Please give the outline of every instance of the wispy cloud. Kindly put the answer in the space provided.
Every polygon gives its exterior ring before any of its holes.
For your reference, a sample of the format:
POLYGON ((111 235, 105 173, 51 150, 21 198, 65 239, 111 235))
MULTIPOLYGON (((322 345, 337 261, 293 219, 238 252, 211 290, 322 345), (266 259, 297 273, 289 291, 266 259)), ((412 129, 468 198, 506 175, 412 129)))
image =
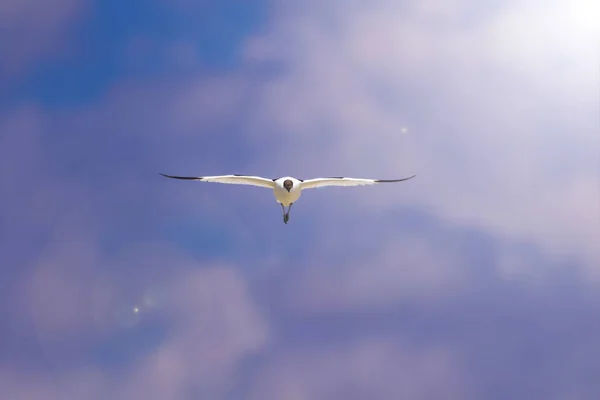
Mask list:
POLYGON ((281 137, 295 153, 275 153, 277 161, 316 174, 334 169, 349 174, 419 174, 418 182, 382 199, 371 197, 376 205, 390 208, 399 203, 418 203, 451 220, 478 224, 502 233, 535 239, 550 251, 586 252, 590 260, 596 260, 599 219, 597 107, 597 62, 598 26, 588 17, 600 11, 590 2, 538 4, 501 3, 489 10, 476 7, 472 2, 455 1, 440 10, 438 2, 408 3, 377 2, 368 6, 351 4, 339 14, 327 5, 300 10, 283 7, 265 35, 248 45, 248 60, 280 63, 285 72, 266 83, 260 97, 257 120, 275 137, 281 137), (305 166, 308 155, 315 161, 305 166))
POLYGON ((373 399, 404 398, 414 399, 443 397, 450 399, 468 398, 469 389, 461 374, 460 363, 449 349, 437 348, 417 349, 410 342, 397 338, 393 340, 373 338, 362 342, 349 344, 332 343, 328 346, 317 350, 309 349, 290 350, 277 357, 268 365, 257 372, 256 384, 250 387, 246 398, 253 399, 360 399, 369 398, 373 399))
POLYGON ((87 0, 62 0, 40 3, 34 0, 6 0, 0 6, 0 51, 3 55, 3 61, 0 70, 0 88, 4 87, 10 80, 21 78, 25 73, 30 72, 35 63, 46 57, 55 56, 68 51, 68 43, 70 43, 69 27, 83 17, 90 4, 87 0))

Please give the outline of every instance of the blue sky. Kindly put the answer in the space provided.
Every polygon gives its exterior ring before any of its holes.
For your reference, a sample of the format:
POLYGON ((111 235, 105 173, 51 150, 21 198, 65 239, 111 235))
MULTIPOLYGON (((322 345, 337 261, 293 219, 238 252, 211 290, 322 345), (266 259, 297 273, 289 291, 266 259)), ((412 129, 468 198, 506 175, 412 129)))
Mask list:
POLYGON ((6 398, 51 399, 388 399, 392 398, 497 399, 515 398, 596 399, 599 395, 598 266, 600 262, 600 147, 597 75, 600 8, 592 1, 526 3, 499 1, 484 7, 472 0, 386 2, 188 1, 130 1, 56 0, 45 2, 7 0, 0 8, 0 172, 2 176, 0 222, 0 324, 0 385, 6 398), (271 177, 358 176, 387 179, 418 174, 416 179, 399 184, 365 188, 317 190, 303 194, 285 226, 273 194, 263 189, 167 180, 159 172, 178 175, 253 174, 271 177))
POLYGON ((31 71, 26 78, 13 83, 7 101, 36 99, 49 106, 81 104, 96 99, 112 84, 124 78, 137 79, 146 79, 171 77, 179 72, 174 68, 172 56, 164 53, 166 47, 177 40, 185 40, 201 61, 207 74, 236 68, 236 59, 244 38, 259 29, 266 17, 267 7, 259 1, 255 2, 234 1, 215 4, 206 3, 199 12, 191 14, 184 8, 178 8, 159 1, 133 1, 126 4, 116 1, 94 2, 86 3, 85 17, 70 24, 67 30, 69 50, 59 57, 47 57, 31 67, 31 71), (139 46, 133 54, 128 54, 137 39, 139 46))

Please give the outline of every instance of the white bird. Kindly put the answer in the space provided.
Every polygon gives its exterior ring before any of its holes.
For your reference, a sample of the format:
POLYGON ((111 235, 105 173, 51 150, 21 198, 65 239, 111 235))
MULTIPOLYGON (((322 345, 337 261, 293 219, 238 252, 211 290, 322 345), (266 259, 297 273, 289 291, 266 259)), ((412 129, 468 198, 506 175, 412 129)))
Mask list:
POLYGON ((287 224, 291 207, 300 198, 302 190, 330 186, 351 186, 370 185, 380 183, 388 183, 404 181, 415 177, 416 175, 407 178, 391 180, 365 179, 359 178, 339 177, 319 178, 303 180, 288 176, 275 179, 270 179, 257 176, 239 175, 206 176, 200 177, 190 177, 166 175, 161 173, 162 176, 175 179, 192 180, 230 184, 238 184, 256 186, 268 188, 273 190, 277 202, 280 203, 283 211, 283 221, 287 224), (284 207, 288 207, 287 212, 284 207))

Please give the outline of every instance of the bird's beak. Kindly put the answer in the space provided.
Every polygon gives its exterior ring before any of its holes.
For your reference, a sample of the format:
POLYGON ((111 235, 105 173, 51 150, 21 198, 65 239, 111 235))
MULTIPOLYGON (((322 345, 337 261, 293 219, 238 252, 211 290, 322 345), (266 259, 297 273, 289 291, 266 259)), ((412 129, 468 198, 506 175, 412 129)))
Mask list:
POLYGON ((291 188, 286 188, 287 191, 290 192, 291 188))

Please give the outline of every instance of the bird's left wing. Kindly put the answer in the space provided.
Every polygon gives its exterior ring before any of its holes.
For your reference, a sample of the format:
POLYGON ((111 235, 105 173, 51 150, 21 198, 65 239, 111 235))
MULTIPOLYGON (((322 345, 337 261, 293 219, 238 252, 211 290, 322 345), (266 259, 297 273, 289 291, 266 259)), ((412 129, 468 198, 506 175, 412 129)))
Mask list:
POLYGON ((160 175, 170 178, 176 179, 191 180, 196 180, 206 182, 212 182, 228 184, 238 184, 256 186, 269 188, 273 189, 276 185, 273 180, 257 176, 235 175, 209 176, 199 177, 195 177, 173 176, 160 173, 160 175))
POLYGON ((414 178, 416 175, 407 178, 392 180, 381 180, 373 179, 353 178, 343 177, 323 178, 319 178, 304 180, 301 185, 302 189, 306 189, 323 187, 330 186, 351 186, 370 185, 380 183, 384 183, 399 182, 414 178))

